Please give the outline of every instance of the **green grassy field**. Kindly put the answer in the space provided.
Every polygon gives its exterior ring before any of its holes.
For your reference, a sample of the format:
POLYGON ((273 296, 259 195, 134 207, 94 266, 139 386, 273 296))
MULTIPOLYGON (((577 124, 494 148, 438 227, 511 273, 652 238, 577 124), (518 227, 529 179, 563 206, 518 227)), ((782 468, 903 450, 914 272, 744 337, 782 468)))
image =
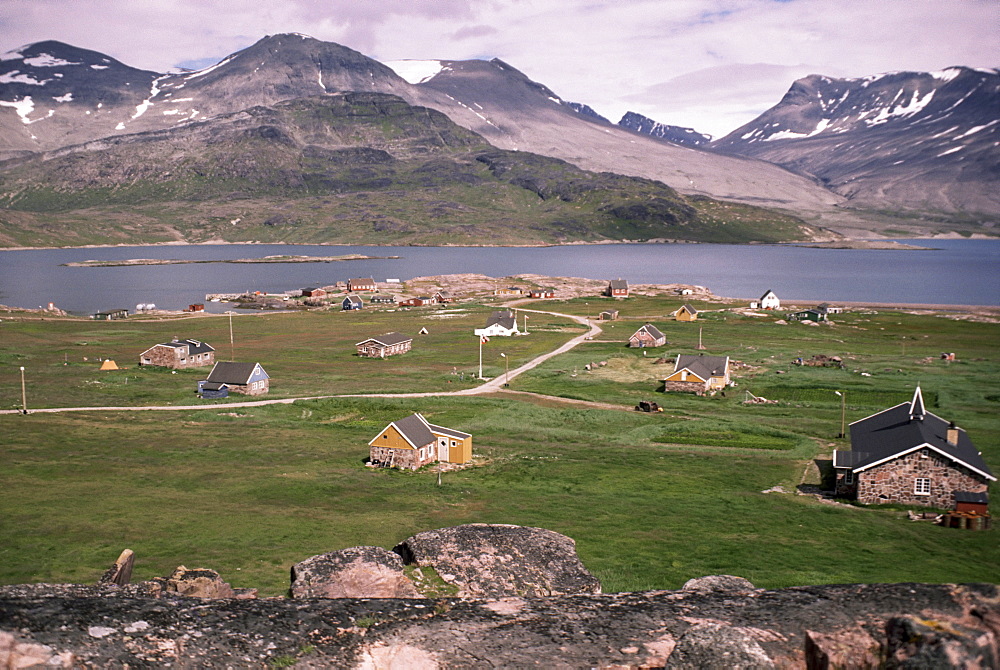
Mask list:
MULTIPOLYGON (((609 591, 676 588, 689 578, 718 573, 738 574, 763 587, 846 582, 1000 582, 996 531, 970 532, 907 521, 902 510, 835 505, 794 493, 799 485, 819 485, 824 462, 839 441, 841 404, 833 390, 845 391, 848 422, 909 398, 919 381, 931 410, 967 429, 995 473, 1000 471, 998 360, 995 353, 998 325, 887 311, 839 315, 834 326, 774 325, 774 318, 742 317, 730 312, 707 312, 698 323, 676 323, 663 317, 680 303, 674 298, 642 298, 616 303, 625 318, 600 336, 514 380, 511 390, 563 397, 563 402, 519 394, 403 399, 339 398, 253 408, 228 407, 222 400, 201 411, 0 415, 0 582, 95 581, 125 546, 137 552, 136 579, 166 575, 178 565, 214 568, 236 586, 259 586, 266 595, 287 590, 289 566, 314 554, 357 545, 393 546, 415 532, 467 522, 511 523, 549 528, 575 538, 580 556, 609 591), (372 471, 364 466, 368 442, 385 424, 412 411, 475 435, 475 467, 445 474, 440 487, 433 472, 372 471), (711 398, 659 393, 666 366, 659 356, 693 352, 700 324, 709 353, 739 359, 735 387, 711 398), (623 341, 648 318, 672 344, 646 353, 627 349, 623 341), (818 353, 843 356, 845 369, 794 366, 790 361, 818 353), (643 398, 665 405, 663 414, 642 414, 629 409, 643 398), (780 401, 774 405, 742 405, 745 390, 780 401), (936 359, 940 351, 956 351, 960 360, 951 364, 936 359), (607 410, 572 398, 622 407, 607 410)), ((234 319, 237 360, 260 360, 273 376, 272 396, 454 389, 468 387, 478 364, 478 347, 470 329, 481 325, 491 307, 471 305, 441 310, 244 316, 234 319), (353 342, 391 329, 413 334, 424 324, 431 333, 415 340, 413 353, 379 362, 354 357, 353 342)), ((136 370, 138 352, 173 335, 205 339, 228 359, 228 319, 101 322, 5 319, 0 326, 0 406, 20 406, 19 365, 28 368, 28 406, 186 404, 197 402, 192 390, 206 372, 136 370), (95 357, 113 357, 130 370, 98 374, 95 357)), ((532 335, 486 344, 487 376, 502 374, 500 350, 511 356, 512 367, 584 331, 566 318, 531 315, 532 335)), ((553 310, 587 314, 599 300, 549 303, 553 310)))

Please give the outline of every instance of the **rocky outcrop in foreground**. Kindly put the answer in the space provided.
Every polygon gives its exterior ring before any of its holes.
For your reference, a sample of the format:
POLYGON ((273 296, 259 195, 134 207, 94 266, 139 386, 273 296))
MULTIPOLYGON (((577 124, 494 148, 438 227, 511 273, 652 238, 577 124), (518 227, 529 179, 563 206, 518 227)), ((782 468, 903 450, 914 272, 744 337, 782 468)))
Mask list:
POLYGON ((719 579, 718 591, 703 582, 689 590, 539 598, 465 599, 194 599, 165 594, 158 598, 136 597, 133 587, 32 585, 0 587, 0 668, 48 664, 55 667, 285 667, 391 668, 536 667, 801 668, 806 667, 997 668, 1000 627, 1000 593, 995 585, 832 585, 767 591, 748 588, 745 583, 719 579))

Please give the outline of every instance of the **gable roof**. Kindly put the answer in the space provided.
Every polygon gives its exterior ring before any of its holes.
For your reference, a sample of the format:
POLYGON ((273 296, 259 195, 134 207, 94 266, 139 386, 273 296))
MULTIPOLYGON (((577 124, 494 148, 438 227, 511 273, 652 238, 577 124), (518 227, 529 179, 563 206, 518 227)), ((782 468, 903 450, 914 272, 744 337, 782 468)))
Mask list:
POLYGON ((433 424, 428 424, 433 433, 440 434, 461 439, 471 437, 471 434, 445 427, 433 424))
POLYGON ((627 280, 619 279, 610 280, 609 287, 614 290, 628 290, 628 284, 627 280))
POLYGON ((184 340, 174 340, 170 342, 161 344, 164 346, 179 348, 184 346, 188 347, 189 354, 197 354, 215 351, 213 347, 203 342, 191 339, 184 340))
POLYGON ((674 312, 676 314, 682 311, 686 311, 690 314, 694 315, 698 313, 698 310, 697 310, 688 304, 684 304, 674 312))
MULTIPOLYGON (((259 363, 239 362, 216 362, 212 370, 208 376, 206 381, 228 384, 244 385, 248 383, 259 363)), ((264 379, 268 378, 267 373, 260 367, 264 379)))
POLYGON ((377 441, 378 437, 391 427, 395 427, 399 433, 414 449, 418 449, 430 443, 434 442, 435 438, 431 430, 430 425, 418 412, 393 422, 392 422, 380 431, 369 443, 369 447, 377 441))
POLYGON ((502 310, 500 311, 494 311, 487 321, 486 326, 487 328, 493 325, 498 325, 508 330, 516 329, 516 322, 512 311, 508 310, 502 310))
POLYGON ((363 305, 363 302, 361 298, 355 295, 347 295, 342 302, 349 302, 354 305, 363 305))
POLYGON ((360 342, 356 343, 355 347, 368 342, 375 342, 384 346, 390 346, 403 343, 408 341, 412 341, 412 338, 396 332, 368 338, 360 342))
POLYGON ((633 338, 638 335, 644 331, 652 337, 652 338, 657 339, 663 338, 665 337, 661 331, 660 331, 654 326, 650 324, 646 324, 640 328, 633 334, 633 338))
POLYGON ((711 377, 724 377, 728 369, 729 360, 729 356, 706 356, 702 354, 679 354, 675 362, 674 374, 679 370, 686 369, 706 382, 711 377))
POLYGON ((850 424, 851 452, 836 452, 834 466, 838 468, 849 468, 855 472, 860 472, 921 448, 929 448, 950 460, 961 464, 991 480, 997 481, 964 429, 956 428, 958 436, 957 444, 950 444, 947 439, 950 423, 925 409, 920 388, 916 388, 913 399, 850 424))
POLYGON ((761 296, 760 300, 762 301, 768 297, 769 296, 777 297, 771 289, 769 289, 761 296))

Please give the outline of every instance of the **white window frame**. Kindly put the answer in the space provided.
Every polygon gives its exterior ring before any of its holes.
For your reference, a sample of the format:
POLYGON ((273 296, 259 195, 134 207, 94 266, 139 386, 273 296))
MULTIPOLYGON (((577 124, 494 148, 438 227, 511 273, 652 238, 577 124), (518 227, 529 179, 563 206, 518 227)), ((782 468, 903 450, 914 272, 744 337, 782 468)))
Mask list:
POLYGON ((914 481, 914 495, 928 496, 931 495, 931 479, 927 477, 917 477, 914 481))
POLYGON ((851 485, 855 484, 855 473, 849 470, 845 473, 843 481, 845 485, 851 485))

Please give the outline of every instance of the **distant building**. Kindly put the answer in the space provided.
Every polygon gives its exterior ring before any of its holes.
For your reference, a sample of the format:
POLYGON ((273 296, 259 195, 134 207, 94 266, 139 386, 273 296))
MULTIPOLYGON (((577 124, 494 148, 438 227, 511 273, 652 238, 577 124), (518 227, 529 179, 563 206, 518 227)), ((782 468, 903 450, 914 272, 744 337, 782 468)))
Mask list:
POLYGON ((514 286, 510 286, 502 288, 498 288, 494 291, 494 295, 501 296, 505 296, 522 295, 524 292, 522 288, 514 286))
POLYGON ((327 297, 327 291, 322 288, 305 288, 301 290, 301 296, 303 297, 317 299, 322 299, 327 297))
POLYGON ((474 330, 475 334, 481 336, 510 336, 519 334, 516 319, 513 312, 509 310, 503 310, 499 311, 494 311, 487 321, 484 328, 474 330))
POLYGON ((118 309, 95 313, 91 318, 97 320, 118 320, 127 318, 129 313, 127 309, 118 309))
POLYGON ((619 318, 619 310, 604 310, 599 315, 599 320, 603 321, 607 321, 616 320, 619 318))
POLYGON ((530 297, 536 299, 542 299, 553 298, 555 294, 554 290, 550 288, 537 288, 531 290, 529 294, 530 297))
POLYGON ((364 304, 360 297, 353 295, 348 295, 342 301, 342 310, 346 311, 362 309, 364 304))
POLYGON ((434 462, 443 462, 463 464, 472 461, 472 435, 467 433, 429 423, 422 415, 416 413, 391 423, 380 431, 369 443, 371 464, 380 467, 391 467, 414 470, 434 462))
POLYGON ((773 310, 780 309, 781 304, 779 299, 772 290, 767 290, 757 303, 760 309, 773 310))
POLYGON ((914 504, 946 509, 966 500, 982 500, 981 496, 987 494, 989 483, 997 480, 964 430, 926 410, 919 385, 910 402, 905 402, 850 424, 851 451, 834 450, 834 467, 837 474, 836 487, 838 495, 854 498, 862 504, 914 504))
POLYGON ((730 383, 729 364, 729 356, 707 356, 702 354, 692 355, 679 354, 675 362, 674 371, 667 376, 664 381, 664 392, 692 392, 700 395, 710 390, 722 389, 730 383))
POLYGON ((641 327, 630 337, 628 346, 633 348, 640 347, 654 347, 666 345, 666 336, 654 326, 648 323, 641 327))
POLYGON ((259 363, 229 362, 217 362, 210 373, 207 379, 198 383, 198 393, 204 397, 225 397, 225 395, 213 395, 224 391, 227 395, 229 392, 247 395, 259 395, 266 394, 269 390, 269 377, 259 363))
POLYGON ((373 294, 369 299, 369 304, 395 304, 397 300, 396 296, 388 294, 373 294))
POLYGON ((786 319, 790 321, 802 321, 823 322, 827 322, 827 310, 824 308, 813 308, 787 314, 786 319))
POLYGON ((377 285, 373 278, 353 278, 348 280, 347 285, 347 290, 349 293, 364 292, 373 292, 377 291, 377 285))
POLYGON ((382 358, 411 351, 412 343, 412 338, 396 332, 369 338, 360 342, 356 343, 357 354, 362 357, 377 358, 382 358))
POLYGON ((139 366, 159 366, 177 369, 210 365, 215 362, 215 349, 204 342, 192 339, 180 340, 175 339, 170 342, 155 345, 141 353, 139 357, 139 366))
POLYGON ((698 310, 687 304, 685 304, 673 312, 673 315, 677 321, 695 321, 698 317, 698 310))
POLYGON ((605 292, 606 295, 610 297, 621 298, 627 298, 629 295, 629 288, 627 280, 620 279, 610 280, 609 284, 605 292))

